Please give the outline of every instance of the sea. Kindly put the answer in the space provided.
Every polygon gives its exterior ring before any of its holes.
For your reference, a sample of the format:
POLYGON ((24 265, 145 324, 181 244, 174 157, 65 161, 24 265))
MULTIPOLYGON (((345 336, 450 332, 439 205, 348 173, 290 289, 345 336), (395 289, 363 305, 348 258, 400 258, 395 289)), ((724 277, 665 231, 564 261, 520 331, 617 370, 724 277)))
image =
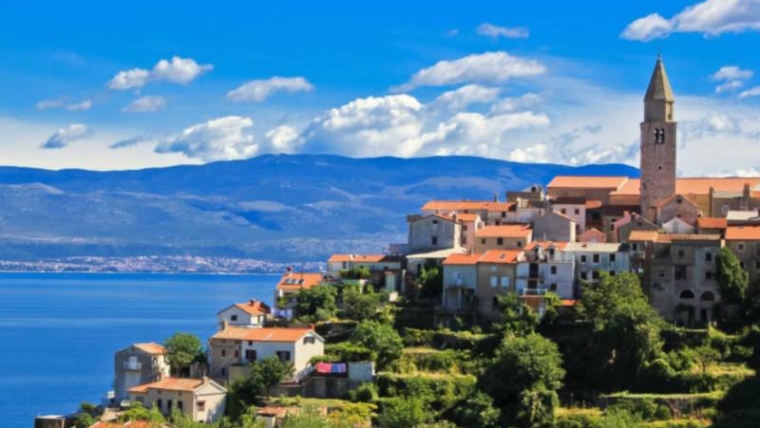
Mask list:
POLYGON ((37 415, 68 414, 78 409, 81 402, 100 403, 113 384, 114 353, 134 343, 152 341, 161 343, 175 332, 195 333, 205 344, 216 329, 216 313, 233 303, 256 299, 271 304, 278 277, 274 275, 229 276, 221 275, 78 274, 0 274, 0 416, 0 428, 31 428, 37 415))

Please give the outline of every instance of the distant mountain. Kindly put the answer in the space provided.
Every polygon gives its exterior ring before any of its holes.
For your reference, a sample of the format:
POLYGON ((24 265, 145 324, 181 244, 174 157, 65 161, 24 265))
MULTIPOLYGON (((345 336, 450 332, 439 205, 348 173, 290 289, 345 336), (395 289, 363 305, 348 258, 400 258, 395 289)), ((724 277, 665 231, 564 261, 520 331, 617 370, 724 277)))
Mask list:
POLYGON ((79 256, 195 255, 213 257, 241 257, 277 261, 303 261, 322 260, 332 252, 380 251, 388 242, 404 242, 406 231, 405 216, 418 210, 428 199, 491 199, 497 193, 502 199, 506 190, 520 190, 536 183, 545 185, 556 175, 625 175, 638 177, 638 169, 623 165, 594 165, 579 167, 545 164, 526 164, 471 157, 439 157, 404 159, 387 157, 358 159, 325 155, 267 155, 247 160, 129 171, 100 172, 81 170, 48 170, 0 166, 0 259, 17 260, 79 256))

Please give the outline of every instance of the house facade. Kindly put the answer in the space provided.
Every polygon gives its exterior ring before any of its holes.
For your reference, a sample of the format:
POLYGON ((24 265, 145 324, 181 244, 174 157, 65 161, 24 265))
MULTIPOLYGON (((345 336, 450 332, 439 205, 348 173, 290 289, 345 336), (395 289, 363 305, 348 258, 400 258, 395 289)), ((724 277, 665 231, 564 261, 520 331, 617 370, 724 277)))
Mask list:
POLYGON ((114 399, 117 404, 129 399, 129 389, 136 386, 153 382, 169 377, 170 373, 170 367, 168 361, 166 348, 159 344, 152 343, 138 343, 116 352, 114 360, 114 399))
POLYGON ((529 226, 510 224, 511 225, 488 226, 481 229, 476 232, 476 239, 475 252, 481 254, 491 250, 499 250, 520 249, 525 247, 532 239, 532 231, 529 226))
POLYGON ((130 401, 139 403, 144 407, 150 408, 155 407, 165 415, 170 415, 176 409, 195 421, 207 423, 215 422, 223 416, 225 411, 227 390, 223 386, 208 378, 197 379, 177 378, 170 377, 154 382, 133 387, 129 389, 130 401))
POLYGON ((230 306, 217 313, 218 329, 221 330, 225 324, 231 326, 250 328, 258 328, 263 327, 267 316, 271 314, 271 310, 269 306, 260 301, 250 300, 248 302, 242 303, 237 303, 230 306))
POLYGON ((481 256, 478 254, 455 254, 448 257, 442 262, 443 270, 443 291, 442 308, 449 310, 459 310, 471 306, 477 287, 477 264, 481 256))

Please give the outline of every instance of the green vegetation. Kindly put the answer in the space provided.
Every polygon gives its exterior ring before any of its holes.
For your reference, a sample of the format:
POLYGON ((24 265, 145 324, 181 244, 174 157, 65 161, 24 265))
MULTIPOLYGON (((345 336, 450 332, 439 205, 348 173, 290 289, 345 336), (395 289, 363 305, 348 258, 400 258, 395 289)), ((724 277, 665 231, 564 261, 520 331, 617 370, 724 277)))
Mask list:
POLYGON ((314 322, 328 320, 334 317, 337 311, 336 301, 338 293, 338 289, 334 285, 328 284, 319 284, 317 286, 299 291, 296 296, 296 301, 295 312, 298 318, 310 322, 314 322))
POLYGON ((197 336, 186 333, 176 333, 165 341, 164 345, 167 350, 169 362, 172 374, 176 376, 185 376, 189 374, 190 366, 195 362, 205 362, 205 355, 203 345, 201 341, 197 336))
POLYGON ((391 325, 382 323, 377 321, 364 321, 358 325, 354 333, 350 338, 350 342, 356 345, 362 346, 372 352, 373 359, 377 364, 379 369, 383 369, 400 357, 403 347, 403 343, 399 334, 391 325))
POLYGON ((744 302, 749 281, 747 272, 742 269, 739 260, 733 252, 724 246, 717 256, 717 273, 716 280, 720 288, 721 295, 724 300, 734 304, 740 304, 744 302))

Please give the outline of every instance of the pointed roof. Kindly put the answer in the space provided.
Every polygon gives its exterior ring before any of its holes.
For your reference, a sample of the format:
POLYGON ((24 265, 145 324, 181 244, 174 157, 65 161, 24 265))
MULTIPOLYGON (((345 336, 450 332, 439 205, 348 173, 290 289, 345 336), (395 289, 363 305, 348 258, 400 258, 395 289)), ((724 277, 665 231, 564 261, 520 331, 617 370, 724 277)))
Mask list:
POLYGON ((675 100, 665 69, 664 64, 660 55, 658 55, 657 61, 651 77, 649 85, 645 96, 644 101, 649 101, 653 100, 674 102, 675 100))

